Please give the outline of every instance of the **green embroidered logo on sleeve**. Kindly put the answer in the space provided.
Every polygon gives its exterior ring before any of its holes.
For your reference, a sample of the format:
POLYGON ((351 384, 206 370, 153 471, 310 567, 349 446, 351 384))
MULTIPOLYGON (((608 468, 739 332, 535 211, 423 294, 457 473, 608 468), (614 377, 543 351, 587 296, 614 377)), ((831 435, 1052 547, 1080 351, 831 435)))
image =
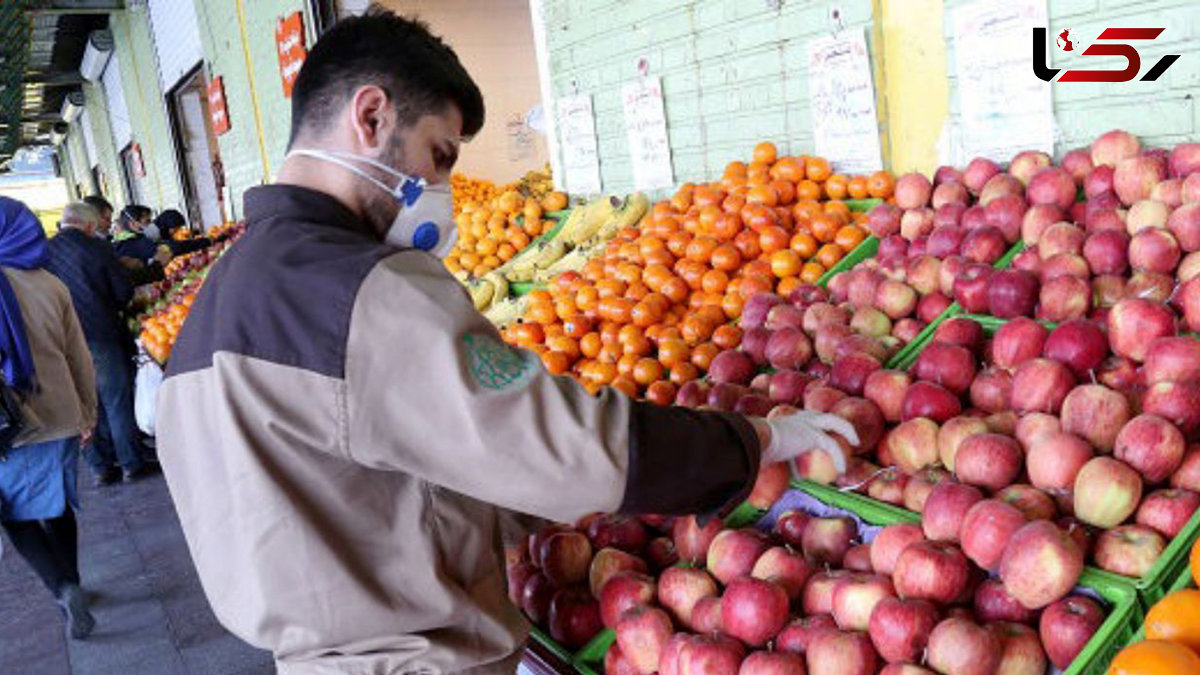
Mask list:
POLYGON ((501 342, 490 336, 479 334, 466 334, 462 339, 466 352, 471 373, 478 383, 489 389, 502 390, 515 385, 526 379, 533 373, 536 366, 532 353, 523 352, 501 342))

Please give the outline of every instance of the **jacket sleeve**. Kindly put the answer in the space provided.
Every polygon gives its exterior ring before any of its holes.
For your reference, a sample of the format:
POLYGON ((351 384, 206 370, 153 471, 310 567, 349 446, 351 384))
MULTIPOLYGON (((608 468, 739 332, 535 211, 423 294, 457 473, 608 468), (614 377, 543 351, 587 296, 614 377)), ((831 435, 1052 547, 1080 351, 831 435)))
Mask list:
POLYGON ((354 303, 345 360, 346 408, 344 412, 346 451, 354 461, 377 468, 405 471, 444 488, 513 510, 557 521, 569 521, 594 511, 677 513, 711 512, 740 502, 751 488, 758 469, 759 443, 752 426, 742 417, 637 403, 609 388, 594 398, 572 379, 548 375, 534 353, 505 346, 494 328, 474 309, 461 286, 436 261, 423 253, 403 252, 382 261, 366 278, 354 303))
POLYGON ((83 428, 92 428, 96 425, 97 407, 97 392, 94 367, 92 357, 72 303, 64 288, 62 307, 64 334, 64 352, 83 416, 83 428))
POLYGON ((115 301, 123 308, 133 299, 133 287, 129 275, 111 249, 107 246, 97 247, 97 256, 103 261, 104 273, 115 301))

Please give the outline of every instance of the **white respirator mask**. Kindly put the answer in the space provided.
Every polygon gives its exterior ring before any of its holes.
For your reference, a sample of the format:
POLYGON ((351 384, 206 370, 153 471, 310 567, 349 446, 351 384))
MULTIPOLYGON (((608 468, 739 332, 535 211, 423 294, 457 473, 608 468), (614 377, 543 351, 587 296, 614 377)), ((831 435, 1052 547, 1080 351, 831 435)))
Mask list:
POLYGON ((161 238, 161 234, 157 224, 151 223, 143 227, 142 234, 152 241, 159 241, 161 238))
POLYGON ((447 185, 429 185, 424 179, 410 176, 371 158, 350 153, 310 150, 292 150, 289 155, 301 155, 333 163, 370 182, 391 195, 399 206, 399 211, 385 235, 386 242, 397 247, 423 250, 440 259, 446 258, 457 241, 457 227, 453 219, 452 192, 447 185), (399 183, 393 188, 351 163, 362 162, 397 178, 399 183))

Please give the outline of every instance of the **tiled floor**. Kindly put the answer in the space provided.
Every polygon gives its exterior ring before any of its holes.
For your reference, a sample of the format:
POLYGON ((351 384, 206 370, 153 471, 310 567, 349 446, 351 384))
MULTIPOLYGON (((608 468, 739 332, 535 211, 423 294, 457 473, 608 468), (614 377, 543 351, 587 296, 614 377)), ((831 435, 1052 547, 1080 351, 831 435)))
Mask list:
POLYGON ((270 657, 223 631, 204 598, 162 476, 155 476, 134 484, 95 489, 81 480, 83 510, 80 514, 80 566, 85 590, 91 595, 98 628, 88 640, 68 642, 64 637, 61 617, 50 595, 5 539, 0 565, 0 674, 29 675, 73 673, 80 675, 169 675, 180 673, 203 675, 245 675, 274 673, 270 657))

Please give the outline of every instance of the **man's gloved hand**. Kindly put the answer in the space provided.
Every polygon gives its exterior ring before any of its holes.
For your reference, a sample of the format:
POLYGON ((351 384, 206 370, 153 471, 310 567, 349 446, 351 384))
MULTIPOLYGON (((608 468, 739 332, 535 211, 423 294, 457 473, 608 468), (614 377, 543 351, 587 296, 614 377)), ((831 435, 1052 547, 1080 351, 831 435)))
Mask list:
POLYGON ((844 473, 847 467, 844 456, 836 440, 829 436, 829 432, 837 433, 851 444, 857 444, 859 439, 853 425, 846 420, 835 415, 810 411, 799 411, 794 413, 765 420, 771 435, 770 441, 761 458, 761 464, 790 461, 815 450, 825 450, 832 460, 839 473, 844 473))

